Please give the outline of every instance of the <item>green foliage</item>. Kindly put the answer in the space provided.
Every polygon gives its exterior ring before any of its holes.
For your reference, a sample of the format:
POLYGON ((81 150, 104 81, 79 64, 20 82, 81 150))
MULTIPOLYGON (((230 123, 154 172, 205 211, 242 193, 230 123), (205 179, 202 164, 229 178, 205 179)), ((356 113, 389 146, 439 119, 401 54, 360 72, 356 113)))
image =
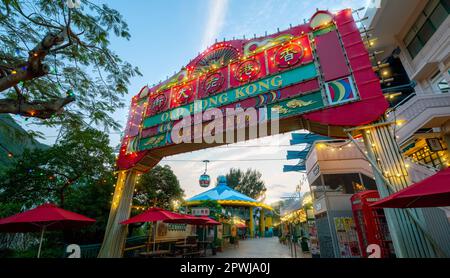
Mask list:
POLYGON ((135 189, 136 191, 133 198, 133 204, 137 206, 142 206, 147 207, 156 206, 161 208, 173 210, 173 202, 182 200, 184 192, 181 188, 178 180, 169 165, 162 166, 158 165, 156 167, 141 176, 139 181, 135 189))
POLYGON ((33 149, 37 148, 42 149, 49 147, 33 139, 36 134, 31 135, 15 122, 13 118, 9 115, 5 114, 0 116, 0 172, 4 171, 5 169, 13 163, 14 159, 22 154, 25 149, 33 149), (8 151, 12 153, 13 157, 8 157, 8 151))
POLYGON ((64 242, 83 244, 101 242, 104 232, 110 207, 111 197, 116 179, 113 173, 114 165, 114 157, 112 148, 108 146, 109 140, 107 135, 94 129, 72 130, 63 136, 62 140, 53 146, 45 149, 26 150, 0 178, 0 217, 8 216, 20 212, 23 207, 27 209, 45 202, 52 202, 67 209, 87 216, 96 219, 96 223, 81 230, 62 232, 54 232, 48 236, 48 244, 55 245, 60 258, 64 242))
POLYGON ((128 93, 127 86, 130 82, 130 78, 141 74, 138 69, 122 59, 110 49, 110 38, 114 36, 128 40, 130 36, 128 27, 120 13, 104 4, 99 5, 91 1, 81 0, 81 7, 69 9, 65 1, 33 0, 0 0, 0 70, 9 75, 15 69, 19 70, 30 63, 31 56, 29 51, 39 46, 46 36, 50 34, 59 36, 64 40, 59 43, 52 45, 50 49, 44 49, 40 54, 43 58, 42 62, 49 71, 42 76, 37 76, 29 80, 24 80, 19 83, 20 94, 12 87, 2 92, 5 98, 15 100, 23 96, 26 102, 41 101, 49 101, 67 96, 69 91, 74 94, 76 101, 63 113, 57 113, 51 118, 40 123, 51 126, 81 124, 86 121, 95 124, 104 125, 106 129, 119 127, 110 114, 124 105, 122 97, 128 93))
POLYGON ((227 185, 231 188, 236 189, 239 185, 244 174, 242 170, 238 168, 231 168, 227 174, 226 173, 227 185))
POLYGON ((262 174, 257 170, 247 169, 246 173, 239 169, 231 168, 229 172, 228 172, 226 176, 227 180, 227 185, 231 188, 248 196, 254 199, 258 199, 260 197, 265 193, 266 189, 264 182, 261 178, 262 174))
POLYGON ((198 207, 207 208, 211 209, 210 210, 210 217, 216 220, 219 220, 220 218, 226 216, 221 212, 223 211, 223 207, 215 200, 203 200, 202 202, 201 200, 198 206, 198 207))
POLYGON ((0 202, 0 218, 8 217, 17 213, 20 212, 22 206, 21 205, 17 203, 7 202, 0 202))
POLYGON ((111 174, 104 183, 104 181, 92 182, 87 184, 81 188, 69 191, 66 197, 65 209, 89 216, 97 221, 93 224, 86 227, 80 230, 73 230, 65 233, 65 240, 68 242, 72 242, 80 244, 92 244, 102 242, 111 204, 111 195, 114 190, 114 178, 111 174))
POLYGON ((223 244, 223 239, 217 238, 216 238, 213 243, 213 244, 216 248, 220 248, 218 247, 222 248, 223 244))
POLYGON ((94 129, 72 130, 64 135, 61 141, 47 149, 26 150, 5 173, 0 180, 0 202, 15 202, 29 207, 46 202, 54 202, 64 207, 65 196, 72 190, 80 190, 85 186, 91 184, 102 184, 106 186, 114 184, 112 173, 114 161, 113 149, 108 146, 109 141, 107 135, 94 129))

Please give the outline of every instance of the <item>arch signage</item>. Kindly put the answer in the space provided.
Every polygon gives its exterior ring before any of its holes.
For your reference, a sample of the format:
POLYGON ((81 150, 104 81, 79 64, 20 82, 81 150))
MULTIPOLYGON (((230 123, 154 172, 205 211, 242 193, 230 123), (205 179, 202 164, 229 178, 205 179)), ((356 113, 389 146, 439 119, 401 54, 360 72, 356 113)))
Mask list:
POLYGON ((203 128, 212 118, 205 119, 200 115, 209 109, 217 108, 223 111, 228 108, 266 108, 267 112, 262 116, 258 114, 258 121, 270 121, 275 108, 282 132, 303 128, 329 136, 339 136, 339 127, 349 127, 372 122, 385 112, 388 105, 382 94, 378 78, 373 72, 368 53, 353 19, 351 10, 343 10, 334 14, 324 11, 318 11, 309 22, 269 36, 247 40, 235 40, 216 43, 194 59, 170 79, 154 87, 145 87, 133 98, 128 121, 118 161, 119 169, 126 169, 138 166, 146 166, 143 160, 148 154, 160 159, 164 156, 209 147, 205 145, 174 147, 175 143, 171 134, 182 134, 176 128, 182 117, 191 118, 192 131, 203 128), (293 122, 302 123, 301 127, 293 122))

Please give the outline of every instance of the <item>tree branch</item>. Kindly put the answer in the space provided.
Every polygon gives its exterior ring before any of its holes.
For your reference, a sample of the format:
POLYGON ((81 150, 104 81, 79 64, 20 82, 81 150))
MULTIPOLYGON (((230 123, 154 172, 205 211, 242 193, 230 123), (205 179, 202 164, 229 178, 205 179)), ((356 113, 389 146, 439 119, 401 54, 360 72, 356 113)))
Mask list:
POLYGON ((58 98, 53 100, 47 101, 36 101, 30 102, 23 100, 4 99, 0 99, 0 114, 4 113, 8 113, 20 115, 28 117, 33 117, 42 119, 46 119, 50 118, 54 114, 60 113, 64 110, 64 106, 76 100, 73 96, 69 96, 64 98, 58 98))
POLYGON ((42 63, 42 62, 49 52, 52 47, 61 44, 65 39, 67 35, 67 31, 63 31, 57 34, 53 33, 48 33, 45 37, 34 49, 29 52, 29 57, 27 62, 25 65, 21 65, 19 69, 12 70, 10 74, 0 79, 0 92, 10 88, 16 85, 22 81, 26 81, 41 77, 45 75, 49 72, 48 66, 42 63))
MULTIPOLYGON (((53 25, 48 23, 49 22, 39 22, 30 17, 32 15, 37 13, 33 13, 28 16, 24 13, 20 7, 20 4, 15 1, 14 4, 14 6, 19 13, 20 14, 31 22, 37 25, 49 28, 54 28, 60 30, 64 29, 62 27, 53 25)), ((43 19, 42 15, 41 17, 40 15, 41 19, 43 19)))

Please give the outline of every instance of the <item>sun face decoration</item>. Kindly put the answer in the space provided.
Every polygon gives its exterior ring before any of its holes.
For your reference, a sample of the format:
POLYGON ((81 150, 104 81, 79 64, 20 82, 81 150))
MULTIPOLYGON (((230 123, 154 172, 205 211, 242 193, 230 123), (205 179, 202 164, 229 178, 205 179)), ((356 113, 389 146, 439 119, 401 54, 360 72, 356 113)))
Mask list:
POLYGON ((195 75, 203 74, 209 72, 209 71, 218 69, 230 63, 230 61, 238 59, 239 55, 238 51, 234 48, 230 46, 223 46, 212 50, 203 55, 202 59, 199 59, 195 66, 195 69, 193 73, 195 75))

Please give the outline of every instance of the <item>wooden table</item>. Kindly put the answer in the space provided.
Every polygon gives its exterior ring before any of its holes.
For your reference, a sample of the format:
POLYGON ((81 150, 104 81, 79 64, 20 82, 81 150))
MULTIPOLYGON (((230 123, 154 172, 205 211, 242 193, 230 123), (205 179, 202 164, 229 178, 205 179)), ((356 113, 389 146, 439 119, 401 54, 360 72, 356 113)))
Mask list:
MULTIPOLYGON (((152 241, 147 242, 146 245, 147 252, 151 251, 153 248, 154 243, 157 246, 163 243, 165 243, 169 244, 169 250, 170 248, 171 250, 170 245, 175 244, 179 240, 177 239, 157 239, 155 243, 152 241)), ((157 248, 159 248, 158 246, 157 248)))
POLYGON ((161 257, 166 255, 170 255, 168 254, 172 253, 168 250, 155 250, 157 251, 141 252, 140 251, 139 256, 146 257, 161 257))
POLYGON ((184 249, 189 248, 193 248, 197 247, 197 244, 176 244, 175 247, 178 248, 182 248, 184 249))
POLYGON ((183 251, 182 256, 184 256, 189 253, 192 253, 192 248, 193 250, 196 246, 197 248, 197 244, 176 244, 175 247, 176 248, 182 249, 183 251))
POLYGON ((205 252, 203 253, 205 257, 207 254, 207 249, 208 245, 212 243, 212 241, 198 241, 198 244, 202 246, 202 250, 205 252))

